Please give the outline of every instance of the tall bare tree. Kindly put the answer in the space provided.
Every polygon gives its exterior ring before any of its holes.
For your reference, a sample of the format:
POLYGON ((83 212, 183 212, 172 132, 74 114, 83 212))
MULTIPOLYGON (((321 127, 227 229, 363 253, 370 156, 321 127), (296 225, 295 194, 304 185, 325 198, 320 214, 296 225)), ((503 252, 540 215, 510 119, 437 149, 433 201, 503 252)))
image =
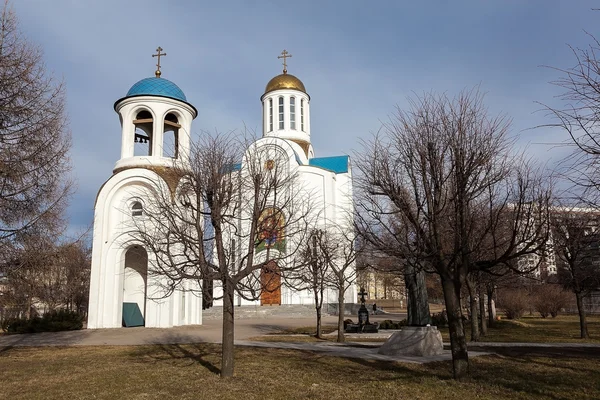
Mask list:
POLYGON ((323 229, 314 229, 307 241, 302 247, 295 260, 295 267, 286 273, 286 280, 290 286, 297 290, 309 289, 314 296, 317 319, 317 330, 316 337, 321 337, 322 304, 327 290, 332 289, 337 293, 338 323, 338 329, 337 342, 345 342, 344 329, 344 320, 345 298, 346 291, 353 285, 356 279, 356 260, 359 253, 357 246, 353 227, 349 224, 340 225, 329 222, 323 229))
POLYGON ((307 238, 307 242, 302 244, 294 260, 294 266, 286 272, 285 277, 286 284, 295 290, 308 290, 313 294, 316 317, 316 338, 322 338, 322 307, 326 290, 328 286, 328 276, 331 272, 329 263, 327 259, 330 253, 329 243, 325 238, 325 231, 315 228, 307 238))
POLYGON ((361 194, 357 202, 357 224, 362 237, 383 252, 411 261, 440 276, 448 315, 454 377, 459 380, 468 374, 468 356, 460 300, 461 288, 470 272, 476 270, 488 270, 500 264, 517 269, 515 260, 520 256, 541 251, 547 239, 548 190, 542 177, 522 158, 513 154, 512 141, 509 137, 509 122, 505 116, 490 117, 483 103, 483 95, 475 89, 463 91, 455 99, 444 95, 426 94, 411 101, 408 111, 399 110, 375 137, 364 144, 364 151, 355 159, 360 174, 357 181, 361 194))
POLYGON ((15 247, 26 236, 41 234, 40 230, 51 231, 55 236, 62 223, 62 215, 71 187, 68 175, 70 168, 68 153, 70 146, 70 134, 65 113, 65 95, 63 85, 47 74, 40 49, 29 42, 18 28, 18 21, 9 1, 5 0, 0 21, 0 257, 11 258, 6 253, 15 247))
POLYGON ((557 270, 559 281, 575 294, 580 322, 580 338, 589 338, 584 303, 584 298, 593 291, 600 290, 600 255, 598 251, 600 244, 600 214, 594 209, 562 206, 553 208, 551 216, 552 242, 557 259, 557 270))
POLYGON ((148 194, 148 203, 144 208, 144 218, 138 220, 135 235, 139 237, 149 254, 148 274, 161 275, 166 295, 180 288, 182 281, 192 279, 200 283, 217 281, 216 297, 223 299, 222 354, 221 377, 232 377, 234 369, 234 294, 250 300, 258 299, 270 291, 279 289, 280 277, 289 266, 310 231, 311 208, 310 194, 299 185, 296 172, 289 160, 289 155, 269 139, 260 139, 260 144, 236 141, 229 135, 213 135, 206 133, 192 147, 189 159, 182 162, 174 161, 167 175, 157 180, 148 194))
POLYGON ((344 308, 346 291, 355 283, 357 275, 356 266, 357 258, 360 252, 353 227, 345 230, 343 226, 331 225, 325 232, 318 243, 320 250, 325 256, 325 260, 329 267, 330 272, 327 276, 328 280, 328 285, 337 291, 338 326, 337 342, 345 342, 344 329, 344 308))

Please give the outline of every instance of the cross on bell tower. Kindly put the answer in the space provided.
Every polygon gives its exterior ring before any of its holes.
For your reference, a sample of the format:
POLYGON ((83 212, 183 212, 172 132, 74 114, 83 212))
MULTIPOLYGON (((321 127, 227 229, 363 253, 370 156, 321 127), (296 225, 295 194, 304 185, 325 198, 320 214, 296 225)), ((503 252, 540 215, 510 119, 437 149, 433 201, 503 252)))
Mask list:
POLYGON ((160 62, 160 58, 161 56, 165 56, 168 54, 164 53, 160 53, 163 51, 162 47, 159 46, 156 50, 157 54, 153 54, 152 57, 158 57, 156 67, 157 65, 157 69, 155 72, 155 76, 158 78, 160 78, 161 74, 160 68, 161 68, 160 62))
POLYGON ((284 69, 283 70, 283 74, 287 74, 287 64, 286 59, 292 57, 292 55, 287 52, 288 51, 284 49, 281 54, 282 55, 278 56, 278 59, 282 59, 283 57, 283 65, 284 69))

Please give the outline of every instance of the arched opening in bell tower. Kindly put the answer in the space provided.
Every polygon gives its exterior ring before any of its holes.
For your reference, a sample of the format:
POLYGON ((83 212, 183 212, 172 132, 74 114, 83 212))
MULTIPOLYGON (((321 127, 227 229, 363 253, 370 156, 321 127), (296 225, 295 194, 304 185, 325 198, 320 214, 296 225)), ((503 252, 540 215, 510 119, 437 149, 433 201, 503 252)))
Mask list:
POLYGON ((163 157, 178 158, 179 154, 179 130, 181 127, 178 120, 177 116, 173 113, 168 113, 165 117, 163 130, 164 134, 163 139, 163 157))
POLYGON ((144 326, 146 315, 147 286, 148 256, 146 250, 141 246, 135 245, 126 250, 123 274, 123 326, 144 326))
POLYGON ((134 142, 134 156, 151 156, 152 154, 153 121, 153 116, 148 110, 143 110, 138 112, 134 121, 133 122, 135 127, 134 142))

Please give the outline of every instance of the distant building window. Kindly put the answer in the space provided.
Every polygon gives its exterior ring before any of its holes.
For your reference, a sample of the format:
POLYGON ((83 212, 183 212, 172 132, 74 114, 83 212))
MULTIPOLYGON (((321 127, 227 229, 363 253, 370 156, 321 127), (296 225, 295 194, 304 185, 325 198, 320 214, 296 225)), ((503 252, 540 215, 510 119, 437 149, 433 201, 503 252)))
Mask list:
POLYGON ((304 124, 304 99, 301 99, 300 106, 300 114, 301 130, 304 131, 305 131, 304 124))
POLYGON ((131 208, 132 214, 133 217, 142 216, 143 214, 143 208, 142 204, 138 201, 134 202, 131 208))
POLYGON ((279 110, 279 130, 283 130, 284 128, 284 99, 283 97, 279 97, 278 104, 279 110))
POLYGON ((295 130, 296 129, 295 110, 295 97, 291 97, 290 100, 290 128, 295 130))
POLYGON ((273 99, 269 99, 269 128, 268 132, 273 131, 273 99))

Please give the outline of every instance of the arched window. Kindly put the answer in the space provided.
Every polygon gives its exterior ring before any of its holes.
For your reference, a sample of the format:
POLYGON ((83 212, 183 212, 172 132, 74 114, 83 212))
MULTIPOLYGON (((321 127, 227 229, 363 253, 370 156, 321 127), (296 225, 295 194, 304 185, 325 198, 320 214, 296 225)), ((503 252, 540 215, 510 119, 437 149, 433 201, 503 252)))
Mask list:
POLYGON ((295 97, 291 97, 290 100, 290 129, 296 130, 295 109, 295 97))
POLYGON ((279 123, 279 130, 283 130, 284 128, 284 99, 283 97, 279 97, 278 101, 279 123))
POLYGON ((131 209, 132 217, 136 217, 144 215, 143 214, 143 207, 141 203, 142 202, 136 201, 132 204, 131 209))
POLYGON ((138 112, 134 121, 133 122, 135 127, 134 140, 134 156, 139 156, 152 155, 152 144, 153 122, 152 114, 148 110, 143 110, 138 112))
POLYGON ((178 132, 181 127, 182 126, 178 123, 178 119, 176 115, 172 113, 168 113, 165 117, 163 130, 164 134, 163 139, 163 157, 178 158, 178 132))
POLYGON ((269 132, 273 131, 273 98, 269 99, 269 132))
POLYGON ((304 99, 301 99, 300 106, 300 114, 301 130, 304 131, 305 131, 304 124, 304 99))

